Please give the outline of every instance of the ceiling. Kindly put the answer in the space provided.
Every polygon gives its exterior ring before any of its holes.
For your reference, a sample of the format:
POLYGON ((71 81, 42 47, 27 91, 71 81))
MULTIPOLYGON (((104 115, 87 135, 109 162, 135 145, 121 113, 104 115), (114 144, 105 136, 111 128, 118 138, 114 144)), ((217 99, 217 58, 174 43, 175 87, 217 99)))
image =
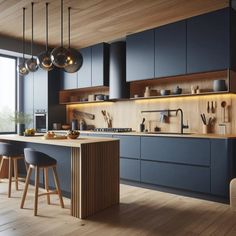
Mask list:
MULTIPOLYGON (((197 15, 226 7, 228 4, 229 0, 116 0, 64 0, 64 43, 67 44, 68 33, 67 24, 67 6, 72 7, 71 14, 71 45, 76 48, 80 48, 102 42, 110 42, 123 37, 129 34, 141 31, 197 15)), ((21 39, 22 35, 22 7, 26 7, 26 35, 27 41, 31 39, 31 0, 0 0, 0 34, 21 39)), ((54 47, 60 44, 60 0, 48 0, 49 4, 49 44, 54 47)), ((45 40, 45 4, 46 0, 36 0, 34 8, 34 33, 35 43, 44 44, 45 40)))

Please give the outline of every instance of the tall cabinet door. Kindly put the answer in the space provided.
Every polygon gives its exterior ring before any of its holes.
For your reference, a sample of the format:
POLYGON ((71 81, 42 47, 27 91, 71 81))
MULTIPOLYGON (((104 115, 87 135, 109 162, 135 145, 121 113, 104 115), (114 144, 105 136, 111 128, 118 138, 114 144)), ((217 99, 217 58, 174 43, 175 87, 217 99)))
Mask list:
POLYGON ((126 73, 126 80, 128 81, 132 81, 149 79, 154 78, 154 30, 149 30, 143 32, 127 36, 126 45, 127 54, 126 55, 127 64, 126 73))
POLYGON ((83 63, 80 69, 77 73, 78 77, 78 88, 80 88, 91 87, 92 83, 91 78, 92 78, 91 61, 91 47, 87 47, 80 50, 81 53, 83 58, 83 63))
POLYGON ((210 71, 220 70, 228 68, 229 64, 229 14, 228 9, 223 9, 214 12, 191 18, 187 20, 187 73, 192 73, 210 71))
POLYGON ((34 110, 47 110, 48 108, 48 72, 41 69, 38 70, 38 71, 33 74, 33 78, 34 104, 34 110))
POLYGON ((29 73, 28 75, 22 78, 23 82, 23 100, 24 108, 23 108, 25 113, 31 115, 32 120, 31 124, 27 124, 26 127, 26 128, 33 127, 33 114, 34 106, 33 101, 34 103, 33 85, 33 81, 34 81, 33 77, 33 73, 29 73))
POLYGON ((186 21, 182 21, 164 26, 155 29, 155 77, 164 77, 168 76, 181 75, 186 73, 186 21))
POLYGON ((102 43, 92 46, 92 86, 108 86, 109 84, 109 45, 104 43, 102 43))

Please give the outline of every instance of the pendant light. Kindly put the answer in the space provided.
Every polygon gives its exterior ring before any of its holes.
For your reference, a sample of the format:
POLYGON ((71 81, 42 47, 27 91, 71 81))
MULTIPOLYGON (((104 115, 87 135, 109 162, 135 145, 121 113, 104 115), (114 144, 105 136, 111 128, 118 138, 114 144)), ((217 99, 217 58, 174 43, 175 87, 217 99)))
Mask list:
POLYGON ((68 65, 70 60, 69 56, 70 56, 68 51, 67 49, 63 47, 63 0, 61 0, 61 46, 53 49, 51 53, 51 59, 54 65, 60 68, 64 68, 68 65))
POLYGON ((51 53, 48 49, 48 7, 49 3, 47 1, 46 4, 46 51, 43 52, 39 54, 37 59, 38 59, 37 61, 40 67, 45 70, 49 71, 53 69, 54 67, 54 66, 51 59, 51 53))
POLYGON ((31 47, 31 58, 26 61, 26 66, 30 72, 36 72, 38 70, 38 66, 37 61, 34 57, 33 59, 33 8, 34 4, 35 3, 31 2, 32 10, 32 32, 31 47))
POLYGON ((75 49, 70 47, 70 15, 71 7, 68 7, 68 50, 70 55, 70 59, 69 63, 64 69, 66 72, 71 73, 77 72, 81 67, 83 62, 83 58, 81 54, 78 50, 75 49))
POLYGON ((18 71, 21 76, 24 76, 28 74, 29 72, 27 68, 26 69, 25 60, 25 8, 23 8, 23 46, 22 44, 23 48, 22 46, 23 50, 23 60, 18 66, 18 71))

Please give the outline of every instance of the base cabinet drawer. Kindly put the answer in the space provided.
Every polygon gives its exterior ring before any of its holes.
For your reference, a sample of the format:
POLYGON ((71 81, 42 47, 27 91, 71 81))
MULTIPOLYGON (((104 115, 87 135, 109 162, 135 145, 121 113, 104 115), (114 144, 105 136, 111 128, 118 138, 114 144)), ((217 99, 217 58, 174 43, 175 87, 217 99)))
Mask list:
POLYGON ((164 162, 171 162, 176 163, 193 165, 210 166, 210 141, 207 139, 188 138, 158 137, 141 137, 141 159, 157 161, 164 162))
POLYGON ((206 167, 193 166, 174 164, 158 162, 148 161, 141 161, 141 182, 160 185, 177 188, 200 192, 206 193, 210 193, 210 169, 206 167))
POLYGON ((128 159, 124 158, 120 158, 120 178, 128 180, 140 181, 140 161, 138 160, 128 159))

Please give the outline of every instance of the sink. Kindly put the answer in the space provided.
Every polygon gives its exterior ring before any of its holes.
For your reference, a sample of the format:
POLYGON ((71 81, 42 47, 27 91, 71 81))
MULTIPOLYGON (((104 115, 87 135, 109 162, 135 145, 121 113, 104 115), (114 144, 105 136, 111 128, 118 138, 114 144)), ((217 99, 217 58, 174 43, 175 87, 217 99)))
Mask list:
POLYGON ((159 135, 164 134, 169 135, 167 134, 172 135, 191 135, 194 133, 185 133, 181 134, 180 132, 146 132, 146 134, 158 134, 156 135, 161 134, 159 135))

